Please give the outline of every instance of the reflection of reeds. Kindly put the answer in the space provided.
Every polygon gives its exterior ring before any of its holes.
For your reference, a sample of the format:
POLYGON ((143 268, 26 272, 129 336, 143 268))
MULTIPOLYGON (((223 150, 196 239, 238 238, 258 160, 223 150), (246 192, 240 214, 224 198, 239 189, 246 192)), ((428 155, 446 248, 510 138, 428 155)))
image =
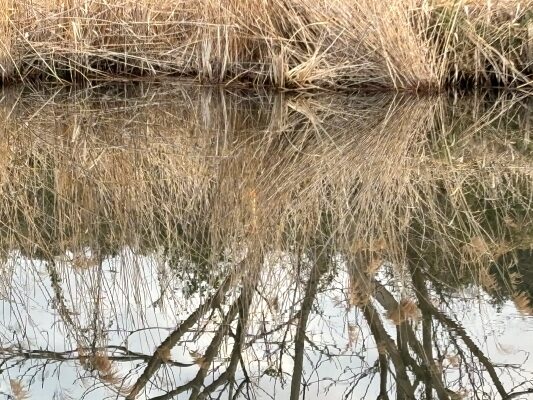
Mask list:
MULTIPOLYGON (((254 248, 269 251, 305 248, 317 234, 333 236, 336 249, 350 260, 365 252, 373 257, 357 267, 371 278, 384 261, 400 268, 410 259, 419 258, 438 273, 452 267, 458 283, 467 276, 489 282, 483 273, 498 256, 518 246, 515 232, 527 232, 530 223, 526 217, 531 189, 531 152, 523 135, 529 119, 516 101, 503 99, 493 105, 480 101, 472 108, 462 103, 449 108, 445 100, 378 96, 351 99, 347 98, 288 97, 265 94, 253 98, 234 93, 189 88, 182 91, 163 86, 148 92, 143 87, 113 86, 75 94, 72 98, 60 92, 43 97, 43 93, 8 94, 2 106, 5 134, 0 144, 7 154, 1 161, 0 176, 10 176, 0 185, 2 225, 0 242, 5 252, 18 248, 26 255, 55 261, 58 269, 70 264, 82 273, 126 247, 143 254, 163 253, 174 265, 185 268, 191 262, 200 269, 254 248)), ((355 276, 352 286, 355 303, 365 302, 370 292, 359 287, 362 281, 355 276)))
MULTIPOLYGON (((302 346, 305 335, 304 311, 310 315, 314 299, 332 276, 330 263, 347 271, 345 287, 349 305, 359 307, 380 337, 377 347, 382 356, 396 357, 397 350, 381 325, 378 303, 398 328, 409 333, 423 308, 420 302, 420 281, 400 280, 417 267, 450 287, 479 283, 490 294, 499 292, 502 280, 494 274, 494 268, 504 269, 509 293, 522 293, 515 271, 497 260, 530 242, 531 150, 525 134, 530 116, 516 99, 499 99, 495 104, 478 99, 472 104, 459 100, 451 106, 442 98, 413 99, 378 95, 364 98, 297 96, 262 93, 254 97, 211 89, 158 87, 147 90, 142 86, 106 86, 83 93, 8 93, 0 107, 5 132, 0 142, 7 154, 0 165, 0 196, 0 245, 4 258, 20 253, 32 261, 44 260, 56 311, 78 349, 80 363, 105 386, 117 389, 132 376, 119 377, 107 333, 109 314, 118 313, 112 318, 129 318, 135 303, 164 308, 164 303, 199 292, 199 304, 188 303, 191 313, 145 360, 147 367, 128 395, 133 398, 144 389, 160 368, 189 367, 171 358, 171 349, 197 335, 196 326, 215 327, 215 339, 208 347, 198 343, 192 358, 201 368, 196 383, 218 365, 223 340, 234 318, 243 318, 232 335, 239 350, 248 348, 235 337, 246 338, 245 329, 272 318, 274 330, 283 328, 284 310, 290 309, 287 326, 296 329, 302 346), (378 280, 392 273, 402 287, 400 303, 378 280), (122 262, 114 278, 122 293, 111 293, 104 266, 115 262, 122 262), (163 295, 184 279, 196 280, 183 295, 163 295), (147 287, 157 279, 161 293, 148 293, 147 287), (113 307, 121 302, 127 303, 125 317, 113 307), (408 299, 417 294, 418 305, 408 299), (227 316, 217 320, 220 310, 227 316)), ((516 295, 517 308, 525 310, 529 302, 527 296, 516 295)), ((349 346, 359 341, 355 328, 348 326, 349 346)), ((7 289, 16 271, 5 271, 2 284, 7 289)), ((422 348, 414 346, 420 359, 433 360, 422 348)), ((403 367, 400 358, 394 359, 395 368, 403 367)), ((235 369, 238 359, 233 357, 230 363, 235 369)))
POLYGON ((509 227, 524 224, 519 207, 527 207, 530 173, 530 151, 504 142, 521 140, 522 130, 497 129, 490 110, 469 122, 467 114, 457 116, 457 107, 453 109, 454 125, 448 126, 447 108, 442 100, 420 100, 415 102, 384 97, 327 101, 304 97, 285 99, 273 97, 230 103, 216 91, 200 92, 192 90, 173 101, 163 90, 150 100, 135 92, 119 102, 88 97, 69 104, 59 94, 43 107, 35 108, 30 97, 22 96, 16 109, 6 112, 6 136, 0 144, 6 150, 0 174, 11 177, 2 184, 5 239, 14 234, 40 244, 52 257, 64 255, 67 249, 79 265, 90 265, 94 256, 81 249, 104 245, 111 251, 127 244, 144 251, 166 242, 197 249, 199 257, 210 258, 197 247, 208 242, 220 250, 251 235, 256 242, 275 246, 290 236, 304 238, 317 228, 322 214, 326 212, 344 251, 372 251, 389 256, 403 252, 402 235, 413 234, 430 246, 432 241, 456 255, 470 259, 483 258, 502 246, 509 227), (494 220, 479 218, 484 205, 495 211, 494 220))
POLYGON ((10 397, 14 399, 15 400, 26 400, 30 398, 28 390, 25 388, 21 381, 13 379, 10 379, 11 395, 10 397))
POLYGON ((525 315, 533 315, 533 305, 531 301, 531 296, 525 293, 517 293, 513 295, 513 301, 515 305, 517 310, 521 313, 525 315))

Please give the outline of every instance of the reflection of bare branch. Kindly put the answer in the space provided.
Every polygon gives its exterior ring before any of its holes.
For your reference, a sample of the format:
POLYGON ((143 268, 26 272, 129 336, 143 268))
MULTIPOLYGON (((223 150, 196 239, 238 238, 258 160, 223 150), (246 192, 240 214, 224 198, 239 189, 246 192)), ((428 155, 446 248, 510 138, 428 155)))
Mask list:
POLYGON ((483 365, 491 378, 498 392, 503 399, 512 398, 514 394, 509 394, 505 389, 492 362, 488 358, 468 335, 463 326, 440 312, 431 302, 424 281, 424 276, 422 272, 419 268, 413 267, 412 269, 413 283, 416 289, 417 295, 421 309, 430 314, 437 320, 443 324, 452 332, 462 340, 472 353, 483 365))
POLYGON ((245 316, 247 316, 250 304, 252 300, 252 294, 258 279, 258 274, 253 274, 256 275, 253 282, 245 278, 242 293, 228 311, 214 337, 206 350, 204 355, 200 360, 200 369, 194 379, 179 387, 166 393, 166 394, 152 398, 152 400, 166 400, 186 391, 191 390, 190 400, 203 399, 214 391, 219 386, 225 382, 233 378, 239 359, 240 352, 243 334, 242 329, 242 323, 240 333, 241 339, 237 339, 233 348, 229 368, 201 393, 200 391, 211 365, 214 359, 219 352, 220 345, 227 334, 231 323, 239 311, 241 322, 245 316))
POLYGON ((252 337, 252 339, 247 341, 246 346, 247 347, 251 346, 258 341, 279 331, 288 326, 293 324, 300 317, 301 309, 291 317, 282 323, 267 331, 262 332, 257 334, 252 337))
POLYGON ((407 374, 406 368, 399 351, 391 337, 387 333, 382 324, 378 313, 372 304, 370 303, 362 307, 363 314, 375 339, 379 352, 386 350, 394 365, 397 374, 396 379, 397 384, 399 387, 398 392, 410 399, 414 399, 414 390, 407 374))
POLYGON ((318 289, 319 282, 322 275, 327 272, 328 264, 327 256, 323 249, 318 256, 310 273, 301 308, 299 318, 295 341, 295 348, 294 365, 291 384, 290 400, 297 400, 300 395, 300 389, 303 370, 303 362, 307 323, 318 289))
POLYGON ((245 336, 245 331, 248 320, 250 307, 253 297, 253 290, 251 290, 256 284, 247 283, 239 300, 239 321, 236 330, 235 339, 235 343, 232 350, 230 358, 230 363, 227 369, 200 394, 199 399, 203 399, 210 395, 215 389, 227 380, 232 386, 238 364, 241 359, 241 353, 245 336))
POLYGON ((57 270, 54 262, 46 262, 46 267, 48 274, 50 278, 51 286, 53 290, 55 298, 56 305, 59 313, 62 319, 67 326, 67 329, 72 333, 76 334, 77 330, 77 325, 71 317, 72 313, 68 308, 66 304, 65 299, 61 285, 61 281, 57 270))
POLYGON ((380 392, 377 400, 389 400, 387 392, 388 370, 388 360, 385 354, 380 353, 379 356, 380 379, 380 392))
POLYGON ((531 394, 533 393, 533 389, 523 390, 525 391, 513 392, 513 393, 506 395, 508 396, 503 397, 503 400, 510 400, 527 394, 531 394))
MULTIPOLYGON (((443 383, 442 378, 435 365, 432 354, 432 348, 431 335, 426 332, 427 325, 423 330, 423 345, 420 344, 412 328, 405 320, 399 327, 399 346, 403 358, 409 360, 410 358, 407 350, 400 346, 404 339, 407 339, 408 343, 415 353, 424 363, 421 369, 414 361, 409 363, 413 368, 419 379, 422 379, 426 384, 426 395, 427 399, 432 399, 431 390, 432 386, 434 386, 439 399, 447 399, 449 396, 443 383), (424 379, 426 376, 430 379, 424 379)), ((398 304, 391 293, 378 281, 373 279, 374 291, 374 298, 388 311, 397 309, 398 304)))
MULTIPOLYGON (((433 349, 432 332, 432 317, 424 310, 422 310, 422 341, 424 358, 429 369, 432 378, 437 383, 436 388, 439 398, 443 398, 444 388, 442 381, 441 374, 436 371, 436 366, 434 361, 432 347, 433 349)), ((426 399, 431 399, 433 390, 431 383, 431 380, 426 380, 425 390, 426 392, 426 399)))
MULTIPOLYGON (((221 304, 226 293, 235 279, 235 274, 229 274, 214 295, 202 304, 184 321, 159 345, 142 374, 135 383, 130 393, 127 397, 128 400, 134 399, 145 386, 150 379, 163 363, 161 355, 165 353, 164 350, 173 348, 184 334, 190 330, 204 313, 209 309, 216 308, 221 304)), ((237 275, 243 268, 237 268, 237 275)))
MULTIPOLYGON (((14 348, 1 348, 0 351, 4 362, 10 359, 21 358, 25 360, 33 360, 37 359, 57 361, 62 362, 79 361, 87 356, 85 355, 80 355, 78 350, 70 350, 61 352, 57 352, 48 350, 26 350, 14 348)), ((94 349, 95 353, 107 353, 106 358, 111 361, 124 362, 129 362, 139 360, 148 362, 153 356, 133 351, 132 351, 123 346, 116 346, 111 345, 103 347, 98 347, 94 349)), ((195 365, 191 363, 183 363, 170 360, 166 362, 170 365, 178 367, 189 367, 195 365)))
POLYGON ((152 398, 152 400, 164 400, 172 398, 185 391, 192 390, 190 397, 190 399, 197 399, 202 386, 208 371, 212 363, 229 328, 229 323, 234 319, 238 312, 239 301, 236 301, 230 308, 230 309, 224 318, 212 341, 206 350, 204 356, 199 359, 200 368, 195 378, 183 385, 173 390, 167 392, 166 394, 152 398))

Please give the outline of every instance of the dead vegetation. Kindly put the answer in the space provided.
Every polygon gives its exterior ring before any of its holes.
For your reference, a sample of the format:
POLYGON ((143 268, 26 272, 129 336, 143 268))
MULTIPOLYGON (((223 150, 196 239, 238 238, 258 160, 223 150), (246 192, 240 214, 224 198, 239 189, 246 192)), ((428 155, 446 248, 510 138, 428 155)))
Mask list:
POLYGON ((533 23, 531 19, 532 0, 505 1, 471 0, 396 0, 390 1, 312 0, 177 0, 109 1, 95 0, 4 0, 0 6, 0 65, 4 81, 51 80, 65 82, 147 78, 175 76, 209 84, 222 83, 300 89, 316 88, 427 91, 470 86, 510 86, 523 88, 531 86, 533 55, 533 23))

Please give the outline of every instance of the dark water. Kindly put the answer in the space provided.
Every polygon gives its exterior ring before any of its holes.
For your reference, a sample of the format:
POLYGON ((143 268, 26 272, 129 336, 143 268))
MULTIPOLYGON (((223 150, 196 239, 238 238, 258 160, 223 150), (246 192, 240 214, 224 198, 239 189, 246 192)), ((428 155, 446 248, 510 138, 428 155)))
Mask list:
POLYGON ((0 398, 11 399, 344 399, 533 399, 533 221, 533 147, 530 141, 532 101, 512 95, 495 99, 482 96, 455 99, 376 96, 330 97, 305 94, 289 95, 164 86, 105 86, 90 90, 42 89, 4 92, 0 108, 0 249, 1 253, 0 398))

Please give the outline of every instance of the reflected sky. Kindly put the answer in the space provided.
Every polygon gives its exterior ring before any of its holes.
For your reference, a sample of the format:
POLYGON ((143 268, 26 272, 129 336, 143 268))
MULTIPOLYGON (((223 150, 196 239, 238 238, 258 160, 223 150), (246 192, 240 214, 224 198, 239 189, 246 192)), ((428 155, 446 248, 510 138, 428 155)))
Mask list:
POLYGON ((415 98, 396 96, 334 96, 234 91, 186 86, 106 85, 86 90, 47 88, 28 90, 4 89, 0 109, 3 131, 0 141, 0 237, 2 322, 0 326, 0 399, 363 399, 526 399, 533 396, 533 343, 528 338, 533 330, 533 265, 531 208, 533 173, 529 99, 511 95, 499 97, 415 98))

